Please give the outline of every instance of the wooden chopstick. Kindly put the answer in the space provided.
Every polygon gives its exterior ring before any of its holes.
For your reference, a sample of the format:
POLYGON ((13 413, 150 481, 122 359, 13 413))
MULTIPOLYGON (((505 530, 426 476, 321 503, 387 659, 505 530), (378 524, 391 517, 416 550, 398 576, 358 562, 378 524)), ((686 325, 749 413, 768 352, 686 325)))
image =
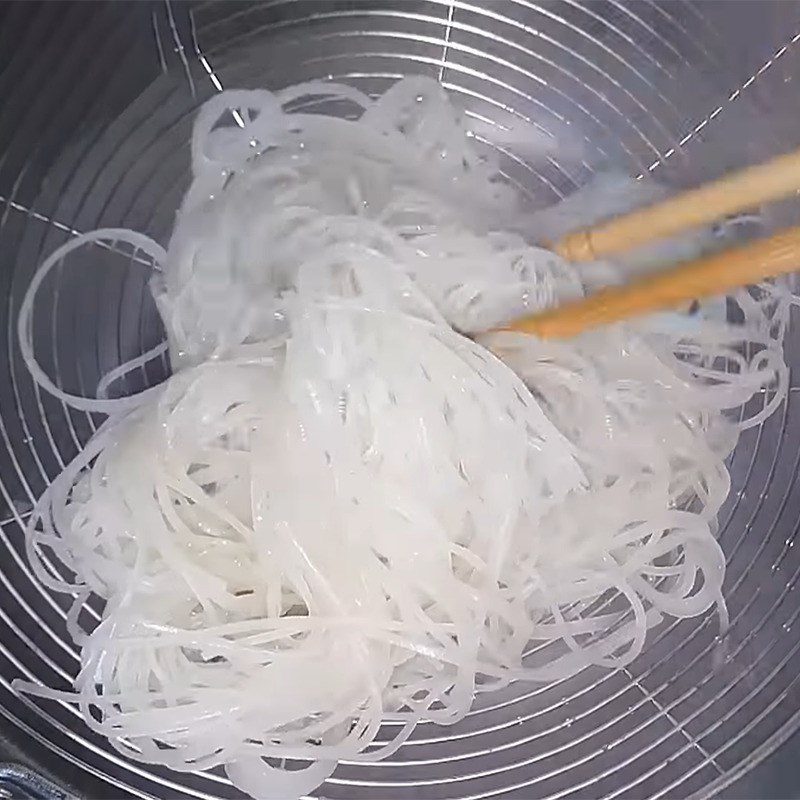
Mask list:
POLYGON ((569 261, 590 261, 634 248, 718 220, 727 215, 750 209, 763 203, 780 199, 800 191, 800 149, 762 164, 747 168, 695 189, 684 192, 659 203, 566 235, 551 247, 569 261))
POLYGON ((586 298, 513 322, 501 329, 534 334, 543 338, 570 338, 587 330, 658 311, 679 307, 695 299, 724 294, 733 289, 800 269, 800 226, 785 229, 775 235, 736 248, 706 256, 638 279, 624 286, 603 289, 586 298))

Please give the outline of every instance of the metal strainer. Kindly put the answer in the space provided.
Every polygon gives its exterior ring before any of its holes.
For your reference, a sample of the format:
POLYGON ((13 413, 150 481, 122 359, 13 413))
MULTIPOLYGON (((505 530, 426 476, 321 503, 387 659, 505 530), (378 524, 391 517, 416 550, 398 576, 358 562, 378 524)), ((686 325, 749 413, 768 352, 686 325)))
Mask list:
MULTIPOLYGON (((179 774, 128 762, 87 729, 71 706, 16 696, 9 684, 18 676, 66 689, 80 662, 65 629, 65 602, 31 579, 20 528, 42 488, 76 452, 99 422, 38 393, 28 376, 13 336, 20 299, 38 262, 73 233, 100 227, 134 227, 165 243, 189 173, 188 138, 194 108, 222 87, 276 87, 327 75, 376 93, 406 73, 434 75, 466 110, 478 135, 501 150, 508 174, 540 204, 552 203, 610 165, 680 187, 800 145, 796 87, 800 77, 800 3, 763 0, 683 2, 596 0, 373 0, 362 2, 290 0, 260 3, 7 3, 0 8, 0 433, 0 726, 20 757, 88 797, 238 797, 220 773, 179 774), (524 142, 507 134, 520 126, 559 143, 548 161, 531 164, 524 142)), ((800 725, 800 503, 800 397, 794 384, 787 403, 761 427, 745 433, 731 461, 733 491, 721 515, 719 537, 728 559, 727 597, 732 619, 730 634, 720 642, 712 617, 663 625, 652 633, 644 655, 622 671, 588 670, 554 686, 521 685, 480 697, 469 717, 451 728, 422 725, 398 753, 379 765, 342 764, 316 795, 344 800, 391 800, 463 798, 670 798, 719 793, 772 751, 800 725)), ((42 297, 35 337, 44 364, 66 389, 92 394, 100 374, 158 342, 163 334, 146 285, 147 269, 96 248, 82 255, 80 271, 70 263, 42 297)), ((746 223, 763 226, 794 221, 796 207, 790 202, 746 223)), ((128 384, 159 381, 167 374, 164 363, 149 366, 128 384)), ((787 346, 789 359, 797 360, 796 332, 787 346)))

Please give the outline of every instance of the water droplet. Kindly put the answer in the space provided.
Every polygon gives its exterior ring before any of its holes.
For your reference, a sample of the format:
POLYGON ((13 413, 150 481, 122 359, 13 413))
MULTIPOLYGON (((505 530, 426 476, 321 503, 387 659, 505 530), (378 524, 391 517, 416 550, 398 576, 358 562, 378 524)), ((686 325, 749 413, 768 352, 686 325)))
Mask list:
POLYGON ((258 140, 254 138, 249 141, 249 146, 252 148, 256 148, 260 145, 258 140))
POLYGON ((418 103, 420 103, 424 100, 424 96, 422 94, 418 94, 417 96, 416 94, 415 101, 418 103))

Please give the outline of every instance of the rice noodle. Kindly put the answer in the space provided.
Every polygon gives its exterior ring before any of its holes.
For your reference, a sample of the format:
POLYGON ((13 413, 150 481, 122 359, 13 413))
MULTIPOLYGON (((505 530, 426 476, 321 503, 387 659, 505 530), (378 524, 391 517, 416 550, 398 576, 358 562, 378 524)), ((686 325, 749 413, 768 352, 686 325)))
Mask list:
POLYGON ((168 350, 167 342, 161 342, 140 355, 133 358, 116 367, 105 374, 99 382, 97 387, 96 394, 99 399, 108 399, 108 389, 117 381, 134 370, 141 368, 146 364, 158 357, 164 355, 168 350))
MULTIPOLYGON (((592 265, 583 273, 524 237, 525 219, 497 164, 468 136, 462 119, 435 81, 404 79, 375 101, 350 87, 329 83, 302 84, 275 94, 264 90, 223 92, 200 109, 191 141, 193 178, 166 251, 143 235, 114 228, 76 237, 51 255, 36 272, 19 313, 20 350, 37 384, 72 407, 110 415, 88 445, 39 498, 26 529, 30 560, 40 580, 52 590, 77 593, 68 626, 83 648, 73 694, 20 681, 21 691, 79 704, 86 723, 128 757, 185 771, 224 765, 231 782, 255 797, 297 798, 325 780, 340 759, 374 760, 394 752, 422 719, 449 725, 467 714, 475 694, 519 680, 558 681, 591 666, 621 668, 641 653, 648 630, 663 620, 701 615, 716 607, 724 624, 724 556, 714 537, 717 514, 731 487, 725 462, 741 429, 760 423, 786 397, 788 376, 782 350, 792 297, 780 281, 741 291, 692 315, 662 315, 558 343, 507 333, 465 338, 511 316, 582 295, 590 270, 612 282, 633 263, 592 265), (33 347, 34 299, 48 272, 75 250, 96 241, 128 245, 158 266, 151 283, 168 341, 109 372, 98 387, 98 399, 78 397, 57 387, 36 362, 33 347), (174 375, 165 383, 130 397, 107 399, 113 382, 168 349, 174 375), (91 593, 107 601, 99 626, 85 628, 79 609, 91 593)), ((533 219, 531 230, 563 225, 569 206, 533 219)))

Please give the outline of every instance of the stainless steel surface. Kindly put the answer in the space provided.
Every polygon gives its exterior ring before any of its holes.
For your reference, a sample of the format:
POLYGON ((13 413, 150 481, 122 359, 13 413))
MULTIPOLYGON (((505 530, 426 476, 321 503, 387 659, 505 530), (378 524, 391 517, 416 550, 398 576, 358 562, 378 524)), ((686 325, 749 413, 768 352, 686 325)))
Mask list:
MULTIPOLYGON (((101 226, 127 226, 148 232, 165 244, 186 178, 192 109, 222 87, 279 86, 313 77, 331 76, 377 93, 402 74, 418 72, 436 76, 469 112, 480 135, 505 151, 507 171, 539 203, 553 202, 610 163, 681 186, 799 145, 800 3, 767 0, 639 2, 380 0, 357 2, 298 1, 262 3, 13 3, 0 6, 0 519, 0 726, 30 742, 57 767, 71 762, 73 784, 92 796, 237 797, 221 774, 181 775, 125 761, 86 729, 70 706, 18 697, 8 687, 17 675, 65 688, 78 665, 77 651, 64 632, 65 603, 33 582, 24 554, 20 527, 42 487, 87 439, 97 421, 39 394, 21 362, 13 331, 22 292, 40 259, 74 232, 101 226), (505 129, 517 119, 559 139, 559 150, 544 166, 528 164, 523 141, 512 145, 505 129)), ((644 798, 725 795, 729 783, 771 753, 800 724, 800 480, 800 392, 797 333, 792 334, 787 353, 795 368, 790 400, 768 422, 744 435, 731 461, 734 489, 721 517, 720 539, 728 558, 727 597, 733 622, 728 637, 719 643, 713 618, 665 625, 653 632, 645 654, 624 672, 589 671, 555 686, 518 686, 480 699, 467 719, 450 729, 424 724, 395 756, 376 766, 343 764, 316 795, 345 800, 395 800, 451 798, 644 798)), ((102 373, 157 341, 162 334, 146 288, 145 268, 100 250, 65 269, 41 302, 54 310, 38 319, 37 346, 65 388, 91 392, 102 373)), ((154 383, 167 373, 163 363, 138 376, 140 382, 154 383)), ((780 208, 781 222, 796 215, 793 203, 780 208)))

